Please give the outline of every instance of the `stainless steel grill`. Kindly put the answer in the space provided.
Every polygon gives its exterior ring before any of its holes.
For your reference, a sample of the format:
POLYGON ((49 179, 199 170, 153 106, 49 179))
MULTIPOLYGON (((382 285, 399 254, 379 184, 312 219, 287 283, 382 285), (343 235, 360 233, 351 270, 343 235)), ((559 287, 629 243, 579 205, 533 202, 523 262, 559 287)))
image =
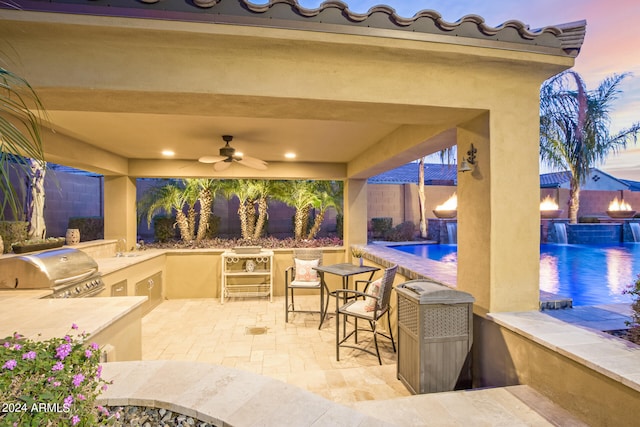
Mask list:
POLYGON ((0 289, 52 289, 53 293, 49 298, 72 298, 93 296, 101 292, 105 287, 97 264, 94 259, 80 250, 69 248, 63 248, 49 251, 4 258, 0 259, 0 289))

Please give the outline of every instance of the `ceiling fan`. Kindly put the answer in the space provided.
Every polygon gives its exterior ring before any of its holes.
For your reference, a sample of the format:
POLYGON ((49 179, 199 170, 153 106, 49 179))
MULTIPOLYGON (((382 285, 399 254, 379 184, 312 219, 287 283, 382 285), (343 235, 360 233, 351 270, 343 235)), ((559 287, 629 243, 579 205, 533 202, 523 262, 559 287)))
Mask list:
POLYGON ((220 148, 218 156, 204 156, 199 158, 198 161, 204 163, 213 163, 215 171, 220 171, 226 170, 233 162, 236 162, 247 167, 260 170, 267 170, 267 162, 259 159, 247 156, 230 146, 230 142, 234 139, 232 135, 221 135, 226 144, 220 148))

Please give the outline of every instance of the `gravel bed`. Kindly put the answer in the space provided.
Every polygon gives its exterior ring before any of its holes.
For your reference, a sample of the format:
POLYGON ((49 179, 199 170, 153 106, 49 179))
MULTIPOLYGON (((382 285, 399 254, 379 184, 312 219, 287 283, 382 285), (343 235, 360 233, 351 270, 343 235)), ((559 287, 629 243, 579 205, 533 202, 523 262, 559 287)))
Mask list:
POLYGON ((107 407, 110 413, 119 412, 120 416, 114 425, 116 426, 147 427, 174 427, 178 426, 191 427, 214 427, 214 425, 179 413, 163 409, 135 406, 125 406, 123 407, 116 406, 112 407, 107 407))

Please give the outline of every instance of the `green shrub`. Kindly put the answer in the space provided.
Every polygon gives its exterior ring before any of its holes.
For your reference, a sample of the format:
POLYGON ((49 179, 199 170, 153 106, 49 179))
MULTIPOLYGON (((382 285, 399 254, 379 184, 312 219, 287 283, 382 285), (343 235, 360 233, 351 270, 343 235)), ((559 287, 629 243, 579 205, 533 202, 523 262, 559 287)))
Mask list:
POLYGON ((372 229, 374 236, 383 236, 392 229, 392 218, 388 217, 377 217, 371 219, 372 229))
POLYGON ((628 288, 624 290, 624 293, 632 295, 633 301, 631 306, 632 310, 632 320, 625 323, 630 327, 628 334, 629 338, 636 344, 640 344, 640 276, 639 274, 634 284, 629 286, 628 288))
POLYGON ((392 241, 410 241, 414 240, 416 232, 416 227, 414 223, 410 221, 406 221, 398 225, 389 231, 385 235, 385 240, 392 241))
MULTIPOLYGON (((75 337, 69 335, 53 338, 43 341, 37 341, 15 334, 0 341, 0 401, 4 406, 4 411, 0 412, 0 425, 15 426, 83 426, 113 424, 118 415, 109 413, 95 404, 96 399, 110 382, 101 379, 100 348, 96 343, 86 344, 87 333, 83 333, 75 337)), ((75 323, 72 328, 77 331, 75 323)))
POLYGON ((153 217, 154 237, 154 241, 159 242, 167 242, 175 239, 179 239, 179 232, 175 226, 176 220, 176 217, 159 216, 161 215, 153 217))
POLYGON ((27 236, 28 222, 20 221, 0 221, 0 235, 2 238, 4 245, 4 249, 3 253, 7 253, 11 251, 11 247, 12 243, 26 240, 27 236))
POLYGON ((104 239, 104 221, 103 217, 70 217, 68 223, 68 228, 73 229, 78 229, 80 233, 80 242, 104 239))
POLYGON ((578 220, 579 223, 600 223, 600 221, 598 217, 588 216, 582 216, 584 217, 579 217, 578 220))
MULTIPOLYGON (((217 237, 219 233, 219 229, 221 221, 221 217, 213 215, 210 215, 209 220, 209 225, 207 231, 205 235, 205 238, 209 239, 217 237)), ((264 229, 266 233, 266 225, 264 229)))

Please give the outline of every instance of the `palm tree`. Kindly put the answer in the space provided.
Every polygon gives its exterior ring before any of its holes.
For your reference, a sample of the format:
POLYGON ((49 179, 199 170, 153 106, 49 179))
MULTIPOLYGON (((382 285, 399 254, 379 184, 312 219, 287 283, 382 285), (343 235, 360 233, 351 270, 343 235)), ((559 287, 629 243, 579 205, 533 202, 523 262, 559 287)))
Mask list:
POLYGON ((342 182, 332 181, 320 181, 316 183, 316 192, 317 198, 314 202, 313 207, 319 211, 316 216, 310 231, 309 231, 307 239, 314 239, 319 232, 326 213, 329 208, 334 208, 340 214, 342 210, 343 198, 343 189, 342 182))
POLYGON ((206 235, 209 225, 209 220, 211 216, 213 204, 216 195, 221 188, 221 181, 216 179, 199 179, 200 191, 198 198, 200 202, 200 215, 197 235, 196 240, 202 240, 206 235))
POLYGON ((253 198, 257 205, 258 217, 257 217, 253 231, 253 238, 256 239, 260 237, 262 233, 268 217, 268 199, 271 195, 273 188, 273 182, 269 180, 252 180, 250 185, 253 198))
POLYGON ((160 187, 157 187, 148 192, 138 203, 138 208, 139 216, 142 217, 146 212, 147 224, 149 227, 154 214, 159 211, 163 211, 170 215, 175 209, 176 215, 176 222, 178 226, 182 240, 187 241, 192 240, 192 232, 190 235, 190 228, 188 218, 183 209, 185 202, 185 184, 181 181, 177 182, 172 182, 160 187))
POLYGON ((9 172, 13 164, 25 173, 28 177, 30 173, 29 158, 37 160, 40 164, 44 165, 44 154, 41 136, 41 117, 44 113, 44 108, 38 96, 26 80, 4 68, 0 66, 0 190, 4 195, 0 209, 0 219, 4 217, 5 209, 9 209, 15 219, 22 218, 20 198, 10 180, 9 172))
POLYGON ((222 190, 226 196, 229 198, 234 196, 238 198, 239 204, 237 213, 240 220, 242 239, 250 240, 253 236, 252 232, 254 224, 250 225, 248 210, 253 210, 253 203, 248 204, 252 197, 253 191, 252 193, 250 186, 250 180, 242 179, 236 180, 225 180, 222 186, 222 190))
POLYGON ((308 223, 310 210, 317 201, 318 197, 315 191, 315 185, 313 181, 303 180, 297 180, 293 181, 287 181, 285 187, 285 191, 278 191, 278 198, 285 203, 295 208, 294 221, 294 239, 299 240, 304 238, 308 223))
POLYGON ((580 186, 584 184, 590 169, 606 159, 608 155, 626 147, 629 142, 637 140, 637 134, 640 129, 640 123, 633 124, 630 128, 624 129, 613 135, 609 134, 610 118, 609 114, 613 103, 621 92, 619 86, 628 74, 615 74, 604 79, 595 91, 588 91, 584 82, 578 73, 571 71, 566 71, 546 81, 541 88, 540 123, 540 153, 542 160, 550 166, 562 170, 568 170, 571 175, 570 185, 569 217, 571 223, 576 223, 579 207, 580 186))

